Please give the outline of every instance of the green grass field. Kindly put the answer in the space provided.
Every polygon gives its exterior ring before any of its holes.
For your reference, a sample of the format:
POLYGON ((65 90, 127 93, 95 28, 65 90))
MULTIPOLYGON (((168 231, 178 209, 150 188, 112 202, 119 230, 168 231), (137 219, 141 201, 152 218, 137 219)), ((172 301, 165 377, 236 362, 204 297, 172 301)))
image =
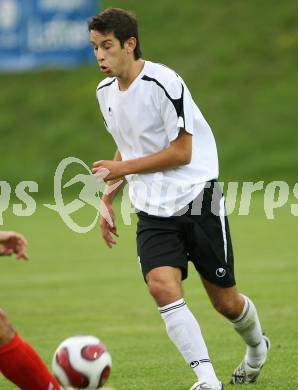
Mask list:
MULTIPOLYGON (((113 369, 109 384, 117 390, 187 390, 196 379, 167 337, 160 316, 146 290, 136 258, 134 227, 125 226, 118 217, 121 238, 113 250, 106 249, 97 229, 83 236, 70 231, 55 213, 43 207, 39 196, 49 200, 53 190, 53 175, 58 164, 65 157, 76 156, 90 165, 95 160, 112 158, 115 147, 102 122, 95 96, 96 85, 102 78, 95 63, 68 70, 54 69, 0 75, 0 181, 8 181, 14 190, 16 184, 23 180, 36 180, 39 185, 37 213, 30 217, 15 217, 10 210, 4 213, 4 229, 18 230, 28 236, 30 259, 28 263, 0 258, 0 306, 7 311, 21 335, 34 345, 49 366, 54 349, 64 338, 78 334, 95 334, 108 345, 113 357, 113 369)), ((202 2, 196 0, 147 2, 136 0, 102 0, 103 7, 116 6, 128 8, 136 12, 140 22, 141 42, 145 59, 163 63, 175 69, 185 80, 215 135, 219 152, 221 181, 235 181, 284 180, 292 184, 297 182, 298 151, 297 126, 298 73, 297 66, 298 33, 297 24, 297 0, 237 1, 239 0, 202 2)), ((298 360, 298 269, 297 218, 290 214, 289 204, 277 211, 275 220, 267 220, 264 214, 261 194, 254 196, 252 212, 246 217, 233 214, 230 219, 234 245, 239 288, 254 300, 259 310, 265 330, 272 342, 270 357, 258 384, 252 388, 263 390, 293 390, 298 388, 297 364, 298 360)), ((188 280, 184 283, 187 302, 199 320, 219 377, 226 385, 232 371, 242 358, 245 347, 226 321, 213 310, 193 268, 188 280)), ((79 214, 80 220, 88 223, 92 210, 85 208, 79 214)), ((0 390, 7 390, 16 388, 0 377, 0 390)), ((72 186, 73 193, 79 188, 72 186)))
MULTIPOLYGON (((49 365, 53 352, 61 340, 69 336, 79 334, 93 334, 99 336, 108 345, 113 357, 113 369, 109 384, 117 390, 187 390, 195 378, 167 337, 162 322, 153 302, 146 290, 136 259, 134 226, 125 226, 118 215, 120 238, 117 246, 111 250, 105 247, 97 229, 82 235, 74 233, 65 226, 58 216, 38 203, 37 213, 30 217, 14 217, 10 211, 4 214, 4 229, 13 229, 21 231, 28 237, 30 262, 18 262, 11 259, 1 259, 0 270, 0 306, 7 311, 21 335, 31 342, 49 365)), ((267 220, 264 215, 261 195, 254 197, 250 216, 242 217, 233 214, 230 218, 233 237, 239 288, 253 299, 258 307, 265 330, 273 343, 269 359, 256 389, 296 390, 298 386, 297 367, 298 356, 297 249, 297 219, 290 214, 288 205, 277 212, 274 220, 267 220)), ((192 266, 190 277, 184 284, 187 302, 199 320, 219 377, 227 383, 232 370, 242 357, 244 346, 225 319, 219 316, 211 307, 192 266)), ((0 390, 8 390, 16 388, 0 377, 0 390)), ((91 211, 86 209, 79 217, 86 221, 91 211)), ((238 388, 227 385, 227 389, 238 388)))
MULTIPOLYGON (((297 181, 298 145, 296 134, 298 89, 297 54, 298 45, 297 12, 297 1, 289 0, 280 1, 268 0, 262 3, 258 0, 243 1, 233 0, 226 2, 219 0, 200 2, 196 0, 177 1, 167 0, 152 3, 138 0, 103 0, 103 7, 114 6, 129 8, 137 14, 140 23, 141 41, 144 58, 165 64, 173 68, 183 77, 196 101, 214 132, 220 153, 221 175, 226 180, 278 180, 297 181)), ((50 69, 16 74, 0 74, 0 105, 1 109, 0 122, 0 178, 15 184, 22 180, 35 180, 40 184, 39 193, 47 197, 51 188, 50 177, 63 157, 77 156, 90 165, 95 160, 112 158, 115 147, 104 127, 95 97, 95 89, 102 77, 95 62, 91 65, 86 65, 69 70, 50 69)))

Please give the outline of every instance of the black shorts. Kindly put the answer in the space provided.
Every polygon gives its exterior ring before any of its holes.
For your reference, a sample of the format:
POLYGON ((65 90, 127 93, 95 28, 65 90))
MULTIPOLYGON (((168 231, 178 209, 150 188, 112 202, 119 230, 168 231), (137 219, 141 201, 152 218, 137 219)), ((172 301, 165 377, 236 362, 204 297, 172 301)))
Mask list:
POLYGON ((142 211, 138 211, 137 238, 137 247, 138 257, 144 277, 152 269, 163 266, 179 267, 182 272, 182 279, 187 278, 188 268, 188 261, 192 261, 197 271, 207 280, 221 287, 230 287, 235 285, 233 253, 228 221, 224 211, 224 198, 220 187, 215 179, 206 184, 204 189, 195 200, 178 213, 170 217, 161 217, 148 214, 142 211))

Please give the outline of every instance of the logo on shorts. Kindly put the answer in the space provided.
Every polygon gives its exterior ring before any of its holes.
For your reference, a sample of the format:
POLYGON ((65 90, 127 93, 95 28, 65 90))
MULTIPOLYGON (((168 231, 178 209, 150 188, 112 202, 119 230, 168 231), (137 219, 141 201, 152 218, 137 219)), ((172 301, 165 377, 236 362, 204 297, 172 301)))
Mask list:
POLYGON ((223 268, 218 268, 216 271, 216 276, 220 278, 225 276, 226 274, 226 270, 223 268))
POLYGON ((199 361, 192 361, 190 364, 191 368, 195 368, 196 367, 200 364, 199 361))

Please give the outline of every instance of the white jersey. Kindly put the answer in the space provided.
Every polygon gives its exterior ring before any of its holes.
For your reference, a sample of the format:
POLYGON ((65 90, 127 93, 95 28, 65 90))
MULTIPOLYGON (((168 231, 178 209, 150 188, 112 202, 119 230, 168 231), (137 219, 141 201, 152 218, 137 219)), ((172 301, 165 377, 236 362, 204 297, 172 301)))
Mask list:
POLYGON ((168 147, 172 141, 176 139, 182 127, 192 135, 192 158, 189 164, 155 173, 147 173, 127 175, 126 178, 129 184, 129 193, 130 199, 135 208, 151 214, 165 217, 173 215, 184 207, 200 193, 207 181, 218 178, 218 161, 216 145, 211 129, 193 100, 189 91, 183 80, 172 70, 162 65, 145 60, 145 65, 141 72, 126 91, 120 91, 117 78, 105 78, 97 87, 97 97, 106 127, 114 139, 123 160, 129 160, 147 156, 158 152, 168 147))

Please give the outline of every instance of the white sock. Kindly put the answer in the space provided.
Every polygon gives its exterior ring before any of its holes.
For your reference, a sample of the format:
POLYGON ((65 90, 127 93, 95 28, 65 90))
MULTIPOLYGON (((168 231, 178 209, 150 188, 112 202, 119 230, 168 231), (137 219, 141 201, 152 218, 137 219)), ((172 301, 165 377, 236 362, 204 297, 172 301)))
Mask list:
POLYGON ((205 343, 198 323, 186 304, 183 298, 173 303, 159 308, 159 310, 166 326, 167 332, 170 338, 174 343, 184 358, 194 371, 199 380, 206 381, 209 385, 218 386, 219 382, 214 371, 212 364, 209 358, 208 351, 205 343))
POLYGON ((252 367, 258 367, 263 364, 266 358, 267 352, 267 347, 265 342, 263 336, 261 325, 258 316, 257 311, 252 301, 248 297, 244 296, 245 302, 244 307, 240 316, 236 319, 232 321, 234 328, 240 335, 247 345, 246 356, 248 364, 252 367))

